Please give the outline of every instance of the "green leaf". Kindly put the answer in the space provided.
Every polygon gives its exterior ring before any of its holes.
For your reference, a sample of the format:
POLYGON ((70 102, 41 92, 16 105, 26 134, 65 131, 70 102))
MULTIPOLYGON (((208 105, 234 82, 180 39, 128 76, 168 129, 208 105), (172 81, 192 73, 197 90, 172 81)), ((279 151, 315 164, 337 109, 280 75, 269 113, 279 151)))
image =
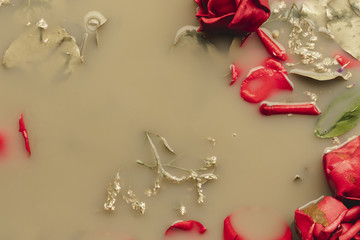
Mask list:
POLYGON ((315 135, 321 138, 330 138, 338 136, 343 134, 347 132, 357 125, 360 120, 360 93, 358 89, 354 89, 352 90, 348 90, 344 93, 339 96, 334 100, 330 104, 326 111, 322 114, 317 123, 315 129, 315 135))

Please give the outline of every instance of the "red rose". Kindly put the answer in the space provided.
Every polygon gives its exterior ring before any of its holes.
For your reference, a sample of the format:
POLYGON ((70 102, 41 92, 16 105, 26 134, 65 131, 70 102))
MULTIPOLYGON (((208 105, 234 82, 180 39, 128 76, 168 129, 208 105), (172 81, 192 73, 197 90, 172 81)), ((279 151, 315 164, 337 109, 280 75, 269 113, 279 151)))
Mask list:
POLYGON ((336 198, 343 200, 352 201, 358 204, 360 203, 360 136, 350 139, 342 145, 326 149, 323 158, 323 163, 324 169, 328 183, 336 198))
POLYGON ((342 203, 334 198, 330 197, 322 197, 305 205, 295 211, 295 223, 298 236, 303 240, 334 240, 338 239, 342 240, 359 239, 360 237, 359 233, 360 229, 360 207, 359 205, 349 209, 342 203))
POLYGON ((268 0, 193 0, 199 5, 199 9, 196 15, 200 23, 199 31, 210 32, 226 32, 238 34, 244 32, 254 32, 267 20, 270 15, 270 12, 268 0))

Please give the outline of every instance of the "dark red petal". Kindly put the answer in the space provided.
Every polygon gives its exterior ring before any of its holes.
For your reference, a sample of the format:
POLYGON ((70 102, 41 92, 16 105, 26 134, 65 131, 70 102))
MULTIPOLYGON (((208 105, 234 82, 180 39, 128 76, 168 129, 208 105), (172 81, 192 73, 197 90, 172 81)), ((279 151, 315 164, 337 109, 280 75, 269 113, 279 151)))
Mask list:
POLYGON ((231 13, 220 17, 212 18, 203 17, 199 18, 200 26, 199 31, 209 32, 216 33, 229 32, 230 30, 228 27, 228 26, 231 21, 233 17, 234 13, 231 13))
POLYGON ((224 15, 226 15, 230 13, 235 13, 236 11, 236 4, 234 0, 209 0, 208 5, 209 16, 212 17, 220 17, 224 15))
POLYGON ((263 5, 259 5, 258 1, 254 0, 243 0, 237 1, 238 5, 238 8, 236 12, 232 21, 229 26, 233 31, 238 32, 253 32, 257 29, 268 19, 270 15, 269 11, 264 10, 263 5))
POLYGON ((199 222, 192 220, 188 220, 190 221, 182 221, 176 222, 172 225, 166 230, 165 235, 167 235, 171 232, 177 229, 180 230, 185 231, 189 231, 196 228, 199 234, 203 234, 206 230, 206 228, 199 222))

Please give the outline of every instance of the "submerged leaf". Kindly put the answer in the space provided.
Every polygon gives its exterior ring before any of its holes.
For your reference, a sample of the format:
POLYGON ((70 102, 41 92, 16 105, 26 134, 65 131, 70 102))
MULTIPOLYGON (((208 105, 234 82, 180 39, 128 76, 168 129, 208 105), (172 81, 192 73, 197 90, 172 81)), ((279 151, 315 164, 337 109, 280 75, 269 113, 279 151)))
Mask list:
POLYGON ((351 76, 350 72, 346 72, 349 74, 344 74, 337 72, 327 72, 321 73, 313 71, 300 69, 292 69, 290 72, 290 73, 306 77, 321 81, 326 81, 334 79, 338 77, 340 77, 346 80, 351 76))
POLYGON ((51 29, 47 29, 47 25, 44 20, 40 20, 39 23, 33 26, 15 40, 14 40, 6 51, 4 55, 2 63, 5 67, 10 68, 23 65, 27 63, 40 63, 48 61, 50 57, 54 58, 59 57, 57 60, 65 64, 67 71, 71 71, 75 63, 80 63, 80 51, 74 38, 62 27, 58 27, 51 29))
POLYGON ((353 90, 346 90, 346 92, 342 94, 332 101, 329 106, 326 110, 320 117, 316 125, 315 130, 315 135, 321 138, 329 138, 336 137, 345 133, 355 127, 360 120, 360 93, 357 88, 353 90))
POLYGON ((318 27, 325 27, 326 25, 327 20, 326 15, 326 8, 329 1, 330 0, 306 0, 303 4, 302 6, 301 13, 302 16, 307 18, 314 22, 318 27))

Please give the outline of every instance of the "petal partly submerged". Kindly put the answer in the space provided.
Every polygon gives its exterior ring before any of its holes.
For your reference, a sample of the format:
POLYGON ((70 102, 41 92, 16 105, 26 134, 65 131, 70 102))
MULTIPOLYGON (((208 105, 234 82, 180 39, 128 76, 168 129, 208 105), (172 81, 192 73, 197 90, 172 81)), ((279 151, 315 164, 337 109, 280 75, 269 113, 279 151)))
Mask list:
POLYGON ((286 76, 283 72, 280 72, 273 69, 260 67, 253 69, 246 79, 242 82, 240 94, 242 98, 246 101, 253 103, 257 103, 263 101, 269 97, 275 92, 279 90, 288 90, 293 91, 293 84, 286 76))
POLYGON ((240 31, 253 32, 257 30, 270 16, 270 11, 264 9, 263 5, 259 5, 259 2, 255 0, 242 0, 238 1, 239 5, 232 21, 229 26, 233 31, 242 32, 240 31))
POLYGON ((204 234, 206 230, 206 228, 199 222, 192 220, 188 220, 190 221, 180 221, 176 222, 173 224, 166 230, 165 235, 166 235, 170 234, 173 230, 178 229, 176 230, 188 231, 195 230, 200 234, 204 234))
POLYGON ((214 17, 220 17, 224 15, 226 15, 230 13, 235 13, 236 11, 236 4, 234 0, 209 0, 208 5, 209 16, 214 17))

